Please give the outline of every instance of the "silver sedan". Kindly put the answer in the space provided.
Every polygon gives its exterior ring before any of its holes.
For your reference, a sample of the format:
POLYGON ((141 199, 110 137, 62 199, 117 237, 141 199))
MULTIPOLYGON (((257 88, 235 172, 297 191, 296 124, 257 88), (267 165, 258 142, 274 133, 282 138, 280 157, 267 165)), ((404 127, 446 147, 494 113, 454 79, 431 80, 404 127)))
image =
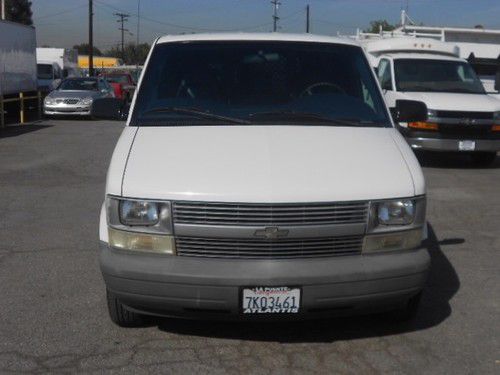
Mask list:
POLYGON ((62 115, 71 115, 90 116, 92 103, 96 98, 114 97, 113 89, 105 79, 99 78, 88 77, 86 78, 69 78, 62 81, 58 88, 51 92, 44 100, 44 114, 49 116, 62 115))

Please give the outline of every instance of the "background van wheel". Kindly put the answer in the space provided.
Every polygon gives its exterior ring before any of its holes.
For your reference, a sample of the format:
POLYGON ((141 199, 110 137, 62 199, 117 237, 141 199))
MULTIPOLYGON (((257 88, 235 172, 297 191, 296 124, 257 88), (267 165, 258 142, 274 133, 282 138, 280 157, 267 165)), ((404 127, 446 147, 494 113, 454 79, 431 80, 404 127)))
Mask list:
POLYGON ((478 166, 486 166, 490 165, 495 161, 496 157, 496 152, 475 152, 470 154, 470 156, 472 163, 478 166))
POLYGON ((143 324, 143 319, 142 315, 136 313, 128 310, 125 307, 116 297, 113 293, 107 290, 107 300, 108 310, 111 320, 116 324, 121 327, 135 327, 139 326, 143 324))

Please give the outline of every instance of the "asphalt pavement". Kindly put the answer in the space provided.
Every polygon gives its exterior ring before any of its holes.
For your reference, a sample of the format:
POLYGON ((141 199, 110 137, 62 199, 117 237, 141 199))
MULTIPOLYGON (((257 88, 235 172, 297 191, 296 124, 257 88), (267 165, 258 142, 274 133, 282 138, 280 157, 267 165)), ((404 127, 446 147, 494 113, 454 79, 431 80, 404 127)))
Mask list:
POLYGON ((422 159, 428 187, 429 250, 432 258, 432 270, 417 319, 412 325, 394 324, 382 317, 360 317, 293 323, 231 323, 153 319, 143 328, 125 329, 114 326, 108 317, 103 284, 98 265, 98 217, 103 196, 107 166, 123 124, 115 122, 72 120, 48 120, 37 124, 16 127, 0 132, 0 373, 73 373, 252 374, 358 374, 371 373, 446 374, 499 374, 500 368, 500 156, 492 168, 477 168, 470 165, 466 157, 428 156, 422 159))

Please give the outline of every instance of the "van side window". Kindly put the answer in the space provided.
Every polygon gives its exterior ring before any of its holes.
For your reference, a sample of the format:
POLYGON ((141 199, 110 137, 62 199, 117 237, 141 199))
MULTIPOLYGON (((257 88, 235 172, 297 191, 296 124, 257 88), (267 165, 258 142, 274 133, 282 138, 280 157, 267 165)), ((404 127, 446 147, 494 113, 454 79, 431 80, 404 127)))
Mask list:
POLYGON ((387 90, 392 90, 392 79, 390 65, 389 61, 385 59, 382 59, 379 64, 378 69, 378 78, 382 89, 387 90))

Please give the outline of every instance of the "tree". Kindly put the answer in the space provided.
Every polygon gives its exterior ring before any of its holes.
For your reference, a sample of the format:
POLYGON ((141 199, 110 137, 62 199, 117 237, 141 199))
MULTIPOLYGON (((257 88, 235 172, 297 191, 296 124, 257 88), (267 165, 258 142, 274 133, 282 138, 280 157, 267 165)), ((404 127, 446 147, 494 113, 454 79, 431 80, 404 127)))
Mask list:
POLYGON ((6 19, 13 22, 21 23, 27 25, 33 25, 32 16, 31 5, 32 5, 31 1, 25 0, 6 0, 5 6, 6 14, 6 19))
MULTIPOLYGON (((73 48, 77 50, 79 55, 89 55, 90 48, 88 43, 82 43, 78 45, 74 45, 73 48)), ((94 45, 93 50, 93 55, 98 56, 102 56, 102 52, 96 47, 94 45)))
POLYGON ((137 46, 133 43, 129 43, 125 45, 124 50, 123 57, 122 52, 120 47, 114 47, 104 53, 107 56, 121 58, 124 64, 128 65, 132 65, 136 64, 143 65, 147 57, 150 47, 149 43, 142 43, 137 46))
POLYGON ((371 33, 379 33, 380 31, 381 26, 383 31, 393 31, 396 27, 388 22, 387 20, 376 20, 370 22, 370 26, 368 29, 364 30, 364 32, 371 33))

